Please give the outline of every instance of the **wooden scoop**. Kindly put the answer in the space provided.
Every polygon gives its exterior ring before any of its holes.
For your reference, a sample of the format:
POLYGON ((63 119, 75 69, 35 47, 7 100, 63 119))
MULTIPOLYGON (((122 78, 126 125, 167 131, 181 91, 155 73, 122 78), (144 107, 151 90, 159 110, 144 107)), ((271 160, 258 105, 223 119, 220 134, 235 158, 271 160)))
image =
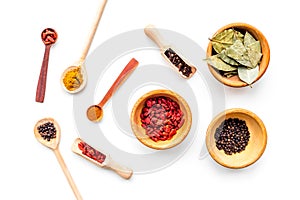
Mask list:
POLYGON ((60 135, 61 137, 60 131, 61 133, 60 128, 58 124, 54 119, 50 118, 46 118, 39 120, 36 124, 34 128, 34 134, 36 138, 40 143, 53 150, 54 153, 71 187, 73 191, 75 196, 76 196, 77 200, 82 200, 82 198, 76 186, 68 169, 60 153, 59 149, 60 135), (56 133, 55 138, 53 138, 48 141, 48 140, 43 138, 41 134, 39 132, 39 128, 40 126, 45 124, 49 122, 52 123, 53 123, 55 130, 56 128, 56 133))
POLYGON ((110 169, 114 171, 123 178, 126 179, 130 179, 133 173, 134 172, 130 169, 124 166, 122 166, 114 161, 112 159, 109 155, 106 155, 100 152, 89 145, 79 138, 77 138, 74 142, 72 146, 72 151, 77 154, 81 156, 95 164, 101 167, 104 167, 110 169), (80 144, 80 143, 85 145, 85 148, 89 148, 89 151, 85 152, 84 152, 79 148, 80 144), (99 157, 99 159, 96 158, 99 157))
POLYGON ((188 63, 185 58, 180 55, 174 48, 169 46, 170 45, 165 45, 165 43, 158 30, 152 25, 149 25, 145 27, 144 31, 147 36, 154 42, 155 42, 160 49, 162 55, 172 67, 176 71, 184 78, 191 78, 196 71, 196 67, 188 63))

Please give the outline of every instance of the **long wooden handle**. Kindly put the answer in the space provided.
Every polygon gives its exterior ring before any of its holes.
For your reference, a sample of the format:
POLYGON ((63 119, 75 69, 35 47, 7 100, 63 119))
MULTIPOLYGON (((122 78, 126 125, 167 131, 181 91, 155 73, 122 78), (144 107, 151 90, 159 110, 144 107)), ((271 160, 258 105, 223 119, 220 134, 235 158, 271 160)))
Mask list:
POLYGON ((162 50, 164 50, 165 45, 162 37, 156 27, 152 25, 148 25, 144 28, 144 32, 152 41, 156 43, 158 47, 162 50))
POLYGON ((127 167, 123 166, 111 159, 111 157, 109 157, 105 159, 108 159, 108 161, 106 165, 106 167, 113 170, 114 171, 123 178, 126 179, 130 179, 133 173, 132 169, 131 169, 127 167))
POLYGON ((78 189, 77 188, 73 179, 64 161, 58 149, 55 149, 53 150, 60 165, 69 183, 69 184, 71 187, 75 196, 76 196, 77 200, 82 200, 82 198, 80 194, 78 189))
POLYGON ((139 63, 136 59, 132 58, 119 75, 118 77, 113 84, 106 94, 102 100, 98 105, 98 106, 103 107, 105 103, 109 100, 114 93, 119 87, 128 77, 134 70, 138 65, 139 63))
POLYGON ((51 45, 45 45, 45 49, 44 56, 41 68, 38 82, 36 92, 36 102, 43 103, 44 101, 46 88, 47 74, 48 70, 48 66, 50 51, 51 45))
POLYGON ((103 2, 101 3, 97 14, 93 25, 89 36, 85 47, 83 51, 82 55, 80 59, 80 63, 83 63, 87 55, 91 45, 94 37, 97 30, 98 25, 103 13, 105 7, 107 2, 107 0, 103 0, 103 2))

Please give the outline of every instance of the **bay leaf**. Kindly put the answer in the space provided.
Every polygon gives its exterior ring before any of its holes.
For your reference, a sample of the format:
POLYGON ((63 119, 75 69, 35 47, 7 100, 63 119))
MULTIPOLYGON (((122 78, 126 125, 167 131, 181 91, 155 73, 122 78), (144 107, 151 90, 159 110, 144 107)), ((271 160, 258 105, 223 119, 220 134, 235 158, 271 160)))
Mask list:
POLYGON ((239 67, 238 70, 238 75, 241 80, 250 85, 255 81, 259 74, 259 67, 258 65, 254 68, 250 69, 246 67, 239 67))
POLYGON ((237 60, 242 60, 242 58, 245 54, 246 56, 247 51, 245 47, 241 41, 240 40, 236 40, 233 45, 232 45, 228 48, 227 48, 225 52, 227 56, 233 59, 239 61, 237 60))
POLYGON ((238 75, 238 71, 236 70, 234 71, 224 72, 223 75, 224 76, 227 78, 229 78, 233 76, 238 75))
POLYGON ((240 40, 236 40, 233 45, 226 49, 225 54, 229 57, 233 59, 242 65, 246 66, 247 67, 253 68, 253 66, 250 61, 247 51, 247 50, 243 44, 240 40))
POLYGON ((214 50, 218 53, 220 53, 222 50, 227 48, 233 44, 233 41, 234 33, 233 29, 228 29, 219 33, 211 39, 210 39, 212 43, 214 50))
POLYGON ((225 50, 224 48, 221 53, 217 54, 220 59, 221 59, 226 63, 234 66, 238 66, 239 64, 238 62, 231 58, 226 55, 225 50))
POLYGON ((257 41, 256 40, 249 32, 246 32, 244 38, 244 43, 245 47, 247 47, 251 44, 257 41))
POLYGON ((250 48, 247 48, 247 50, 250 62, 251 62, 252 66, 257 66, 261 59, 262 55, 259 51, 258 53, 257 51, 250 48))
POLYGON ((244 40, 244 35, 240 32, 236 30, 234 30, 234 33, 233 42, 237 40, 240 40, 242 43, 244 40))
POLYGON ((218 70, 225 71, 233 71, 237 69, 237 68, 230 65, 221 60, 218 56, 219 55, 215 55, 208 57, 206 60, 208 64, 209 64, 218 70))
POLYGON ((256 41, 246 46, 245 47, 258 52, 261 53, 262 52, 261 47, 260 41, 256 41))

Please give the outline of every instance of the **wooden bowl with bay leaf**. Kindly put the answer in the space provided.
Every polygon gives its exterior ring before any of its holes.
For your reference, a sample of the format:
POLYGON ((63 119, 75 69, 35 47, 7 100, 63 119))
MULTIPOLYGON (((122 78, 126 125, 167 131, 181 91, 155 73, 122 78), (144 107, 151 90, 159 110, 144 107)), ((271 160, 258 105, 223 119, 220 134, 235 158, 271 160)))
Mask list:
POLYGON ((225 85, 232 87, 241 87, 250 86, 261 78, 268 68, 270 57, 270 50, 269 45, 264 35, 256 28, 251 25, 243 23, 231 23, 221 28, 209 39, 210 41, 207 48, 207 56, 206 61, 210 71, 216 79, 225 85))

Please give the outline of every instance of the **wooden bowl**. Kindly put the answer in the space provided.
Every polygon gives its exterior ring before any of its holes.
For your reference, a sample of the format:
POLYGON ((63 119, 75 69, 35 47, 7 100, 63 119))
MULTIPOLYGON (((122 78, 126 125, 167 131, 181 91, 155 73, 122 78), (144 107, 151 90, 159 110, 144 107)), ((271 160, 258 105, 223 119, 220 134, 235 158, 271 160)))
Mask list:
MULTIPOLYGON (((228 29, 233 28, 236 30, 240 31, 243 33, 247 31, 257 40, 260 41, 263 56, 260 63, 259 68, 259 74, 258 76, 253 83, 254 83, 260 79, 268 68, 270 57, 270 50, 269 45, 264 35, 256 28, 248 24, 242 23, 231 23, 219 29, 213 36, 213 37, 219 33, 223 31, 228 29)), ((209 69, 213 76, 219 81, 224 84, 228 86, 235 87, 243 87, 248 86, 248 84, 240 80, 238 76, 236 75, 232 77, 228 78, 225 77, 220 74, 215 68, 208 64, 209 69)), ((208 57, 214 54, 214 51, 212 46, 212 42, 209 42, 207 49, 207 57, 208 57)))
POLYGON ((267 141, 267 132, 265 127, 262 121, 258 116, 248 110, 237 108, 232 109, 226 110, 215 117, 210 124, 207 130, 206 137, 206 145, 209 153, 214 160, 220 164, 226 167, 235 169, 247 167, 255 162, 260 158, 264 151, 266 147, 267 141), (216 130, 224 120, 230 118, 238 118, 245 121, 247 126, 250 133, 250 138, 245 150, 239 153, 234 154, 230 155, 225 154, 223 150, 219 150, 216 146, 214 135, 216 130))
POLYGON ((140 142, 148 147, 155 149, 160 150, 171 148, 177 145, 183 141, 188 134, 190 130, 192 122, 192 116, 191 111, 187 103, 181 96, 176 93, 169 90, 154 90, 147 93, 138 99, 133 108, 131 114, 131 127, 135 135, 140 142), (168 97, 179 104, 180 108, 183 113, 182 119, 185 120, 181 128, 177 130, 177 132, 170 140, 160 141, 160 140, 156 142, 151 139, 146 133, 145 129, 141 126, 141 122, 140 115, 145 103, 149 98, 158 97, 163 96, 168 97))

